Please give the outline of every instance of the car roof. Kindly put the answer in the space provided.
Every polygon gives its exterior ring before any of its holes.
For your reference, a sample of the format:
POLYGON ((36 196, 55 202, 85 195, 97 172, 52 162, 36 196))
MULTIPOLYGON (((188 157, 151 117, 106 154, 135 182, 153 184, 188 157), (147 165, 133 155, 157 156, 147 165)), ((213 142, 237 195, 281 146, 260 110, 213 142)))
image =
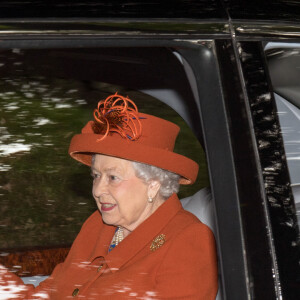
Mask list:
POLYGON ((250 0, 224 0, 225 5, 232 20, 250 20, 272 21, 277 20, 287 22, 285 21, 294 22, 300 22, 300 2, 291 0, 250 0))
POLYGON ((171 5, 167 2, 158 0, 142 1, 120 1, 116 0, 108 1, 81 1, 75 0, 70 3, 70 1, 59 1, 27 0, 23 1, 7 0, 0 3, 0 18, 43 18, 47 17, 66 18, 125 18, 191 18, 199 19, 206 18, 226 18, 226 14, 219 0, 215 1, 199 0, 184 1, 180 0, 174 0, 171 5))
POLYGON ((157 0, 124 1, 116 0, 109 1, 73 0, 72 2, 65 0, 55 0, 51 1, 35 0, 2 0, 0 4, 0 19, 25 18, 86 18, 90 19, 95 18, 122 18, 129 19, 162 18, 175 19, 182 18, 202 20, 206 19, 223 20, 247 20, 251 21, 256 20, 267 21, 278 20, 285 21, 300 22, 300 5, 299 1, 287 0, 254 0, 250 1, 240 0, 173 0, 171 7, 168 2, 157 0))

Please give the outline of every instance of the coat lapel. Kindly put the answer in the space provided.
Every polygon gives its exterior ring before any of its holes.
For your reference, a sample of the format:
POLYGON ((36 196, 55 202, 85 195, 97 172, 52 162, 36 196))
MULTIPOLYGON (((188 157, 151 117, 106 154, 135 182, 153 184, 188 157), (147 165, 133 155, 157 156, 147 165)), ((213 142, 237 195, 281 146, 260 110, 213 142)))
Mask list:
POLYGON ((98 237, 94 248, 89 257, 89 261, 91 261, 91 262, 96 258, 101 256, 106 257, 108 252, 108 249, 111 243, 111 241, 115 232, 116 228, 115 226, 110 226, 103 223, 101 216, 99 216, 99 217, 101 224, 99 227, 97 234, 98 237))
MULTIPOLYGON (((176 194, 173 194, 170 198, 165 201, 154 213, 139 226, 129 235, 115 248, 108 254, 107 253, 104 255, 107 263, 112 272, 114 272, 118 270, 148 244, 150 245, 153 240, 161 233, 163 229, 182 207, 182 206, 176 194)), ((108 238, 102 240, 109 244, 111 240, 115 229, 112 231, 106 231, 106 228, 104 236, 110 234, 110 238, 109 243, 108 238)), ((149 252, 151 251, 149 245, 149 252)), ((111 226, 104 226, 107 227, 113 227, 111 226)), ((166 241, 168 238, 166 235, 166 241)))

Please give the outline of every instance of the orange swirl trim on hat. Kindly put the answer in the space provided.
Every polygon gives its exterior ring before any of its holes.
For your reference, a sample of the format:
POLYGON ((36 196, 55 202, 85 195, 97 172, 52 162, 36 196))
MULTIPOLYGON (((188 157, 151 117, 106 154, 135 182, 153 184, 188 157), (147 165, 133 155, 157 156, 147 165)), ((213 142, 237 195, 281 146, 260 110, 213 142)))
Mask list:
POLYGON ((127 139, 131 141, 135 141, 141 136, 142 130, 142 126, 140 120, 141 119, 138 115, 138 111, 137 107, 133 101, 127 97, 124 97, 115 93, 114 95, 110 95, 104 100, 99 101, 97 107, 93 113, 95 119, 93 129, 95 134, 104 134, 101 138, 97 140, 97 142, 101 141, 107 137, 110 132, 115 132, 119 133, 122 137, 127 139))

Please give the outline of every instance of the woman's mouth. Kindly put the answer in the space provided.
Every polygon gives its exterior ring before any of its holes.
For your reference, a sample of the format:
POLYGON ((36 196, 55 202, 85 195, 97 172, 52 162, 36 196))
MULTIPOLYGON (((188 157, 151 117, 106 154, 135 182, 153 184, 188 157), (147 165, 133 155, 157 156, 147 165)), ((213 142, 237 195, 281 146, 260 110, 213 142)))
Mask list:
POLYGON ((108 212, 106 211, 110 211, 116 207, 116 204, 105 203, 101 203, 101 211, 108 212))

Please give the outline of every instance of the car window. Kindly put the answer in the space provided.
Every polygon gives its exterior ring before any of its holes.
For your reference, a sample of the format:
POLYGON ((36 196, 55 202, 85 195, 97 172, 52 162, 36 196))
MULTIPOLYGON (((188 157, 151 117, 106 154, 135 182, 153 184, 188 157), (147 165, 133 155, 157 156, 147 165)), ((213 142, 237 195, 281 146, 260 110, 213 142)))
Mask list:
POLYGON ((300 68, 300 44, 292 43, 267 43, 265 50, 270 74, 277 108, 277 113, 280 123, 281 129, 290 178, 291 186, 298 220, 298 224, 300 224, 300 142, 299 138, 300 128, 300 68))
MULTIPOLYGON (((91 180, 89 169, 69 158, 67 151, 71 137, 80 131, 84 124, 92 118, 92 112, 98 101, 117 91, 134 99, 141 111, 155 114, 178 124, 181 128, 177 146, 177 151, 199 162, 201 166, 197 183, 192 187, 183 188, 179 195, 182 199, 209 185, 205 156, 202 147, 186 123, 175 110, 157 98, 169 98, 170 82, 159 80, 159 87, 152 93, 154 83, 150 75, 139 80, 137 88, 131 88, 128 79, 124 73, 126 63, 131 69, 131 73, 136 73, 138 79, 143 69, 148 68, 149 49, 129 49, 121 51, 114 49, 2 49, 0 53, 0 73, 2 79, 0 83, 0 193, 1 208, 0 237, 2 249, 23 248, 40 246, 45 247, 54 247, 70 245, 84 221, 96 208, 91 193, 91 180), (110 71, 114 66, 116 71, 110 71)), ((165 63, 171 70, 176 62, 181 69, 181 61, 168 49, 152 49, 164 60, 168 56, 170 61, 165 63)), ((176 107, 178 111, 182 110, 183 116, 187 109, 183 104, 176 107)), ((181 98, 173 91, 173 98, 181 98)), ((155 55, 155 59, 159 62, 160 58, 155 55)), ((178 79, 183 74, 177 74, 178 79)))

